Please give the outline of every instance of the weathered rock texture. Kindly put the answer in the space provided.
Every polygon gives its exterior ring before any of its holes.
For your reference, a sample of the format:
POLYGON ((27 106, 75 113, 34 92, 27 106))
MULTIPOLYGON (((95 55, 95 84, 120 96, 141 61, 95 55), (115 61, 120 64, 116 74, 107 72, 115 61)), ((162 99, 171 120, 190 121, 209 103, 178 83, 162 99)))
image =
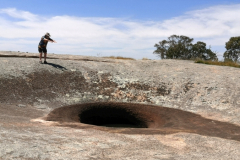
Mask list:
POLYGON ((239 68, 226 67, 197 64, 192 61, 174 60, 118 60, 96 57, 73 56, 49 54, 48 64, 38 64, 38 54, 11 52, 0 52, 0 59, 0 153, 0 159, 238 159, 240 155, 240 141, 236 138, 240 136, 238 130, 218 127, 220 123, 239 128, 240 124, 240 85, 239 81, 240 73, 239 68), (92 102, 113 102, 138 103, 181 110, 196 114, 201 118, 207 119, 206 123, 213 123, 208 125, 218 129, 219 134, 223 128, 229 131, 223 131, 224 136, 217 136, 214 129, 208 134, 202 134, 198 131, 184 131, 172 133, 154 132, 154 135, 112 133, 105 129, 98 130, 98 127, 86 127, 80 128, 62 127, 59 122, 47 121, 42 119, 54 109, 67 105, 88 103, 92 102))

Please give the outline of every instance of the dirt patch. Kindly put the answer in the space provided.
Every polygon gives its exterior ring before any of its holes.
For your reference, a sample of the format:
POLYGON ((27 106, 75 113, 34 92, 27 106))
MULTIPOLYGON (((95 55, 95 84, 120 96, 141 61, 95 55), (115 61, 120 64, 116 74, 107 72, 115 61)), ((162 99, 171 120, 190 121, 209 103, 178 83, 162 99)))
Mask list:
POLYGON ((59 95, 63 95, 70 92, 75 89, 76 90, 86 90, 87 85, 86 84, 85 80, 81 73, 70 72, 56 73, 51 73, 48 71, 43 71, 39 72, 34 72, 29 74, 24 77, 17 77, 13 79, 7 78, 1 78, 0 81, 0 101, 3 102, 14 102, 19 103, 19 101, 23 102, 27 102, 29 103, 37 101, 37 99, 53 99, 59 95))

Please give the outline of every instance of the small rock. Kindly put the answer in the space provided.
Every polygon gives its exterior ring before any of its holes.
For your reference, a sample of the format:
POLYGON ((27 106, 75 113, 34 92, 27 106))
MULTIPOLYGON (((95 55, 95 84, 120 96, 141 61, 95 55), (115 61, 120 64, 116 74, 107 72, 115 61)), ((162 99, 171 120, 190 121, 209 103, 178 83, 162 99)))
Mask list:
POLYGON ((77 70, 75 69, 71 69, 72 72, 75 72, 77 70))
POLYGON ((16 105, 19 107, 23 107, 21 108, 26 107, 26 105, 20 104, 16 105))
POLYGON ((42 104, 34 107, 38 108, 36 109, 47 109, 48 107, 46 105, 42 104))

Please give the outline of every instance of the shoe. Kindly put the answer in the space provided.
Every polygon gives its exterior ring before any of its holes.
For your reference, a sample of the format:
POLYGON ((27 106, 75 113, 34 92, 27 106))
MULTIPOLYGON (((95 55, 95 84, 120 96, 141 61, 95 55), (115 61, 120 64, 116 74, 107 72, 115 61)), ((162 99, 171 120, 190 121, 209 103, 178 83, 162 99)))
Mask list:
POLYGON ((39 61, 40 64, 42 64, 42 61, 39 61))
POLYGON ((44 64, 47 64, 47 61, 44 61, 44 64))

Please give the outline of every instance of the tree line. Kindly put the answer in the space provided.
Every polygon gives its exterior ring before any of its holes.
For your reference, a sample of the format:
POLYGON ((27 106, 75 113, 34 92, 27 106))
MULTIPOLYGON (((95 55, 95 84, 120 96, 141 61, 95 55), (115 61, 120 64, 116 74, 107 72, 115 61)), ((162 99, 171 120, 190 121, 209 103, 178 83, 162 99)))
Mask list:
MULTIPOLYGON (((153 53, 158 55, 161 59, 186 59, 184 60, 193 59, 198 59, 205 60, 218 61, 217 54, 216 56, 217 53, 211 50, 211 47, 207 48, 206 43, 199 41, 197 43, 193 44, 193 38, 190 38, 186 36, 180 35, 182 36, 176 35, 172 35, 166 40, 161 41, 153 46, 157 48, 156 49, 153 53)), ((231 61, 235 62, 239 61, 240 57, 240 37, 231 37, 230 39, 225 45, 226 50, 223 56, 225 62, 226 61, 231 61)))

